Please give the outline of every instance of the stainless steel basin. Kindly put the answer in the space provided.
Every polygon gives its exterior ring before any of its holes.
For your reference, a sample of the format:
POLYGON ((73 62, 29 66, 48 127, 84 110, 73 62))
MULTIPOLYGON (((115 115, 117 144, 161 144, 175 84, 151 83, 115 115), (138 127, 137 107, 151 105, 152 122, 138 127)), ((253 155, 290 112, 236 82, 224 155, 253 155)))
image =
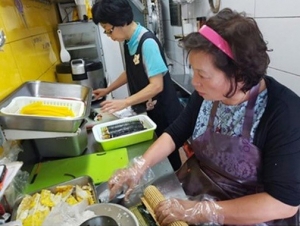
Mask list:
POLYGON ((83 102, 85 106, 84 112, 81 117, 71 118, 40 117, 38 116, 34 117, 30 117, 22 115, 13 115, 5 114, 0 111, 0 122, 2 129, 15 130, 47 131, 56 132, 65 132, 72 133, 77 131, 80 125, 83 121, 89 115, 91 106, 92 88, 81 85, 73 84, 67 84, 51 82, 35 81, 30 81, 25 83, 18 88, 8 96, 0 102, 0 109, 9 105, 12 100, 16 97, 22 96, 35 97, 61 98, 64 99, 79 100, 83 102))

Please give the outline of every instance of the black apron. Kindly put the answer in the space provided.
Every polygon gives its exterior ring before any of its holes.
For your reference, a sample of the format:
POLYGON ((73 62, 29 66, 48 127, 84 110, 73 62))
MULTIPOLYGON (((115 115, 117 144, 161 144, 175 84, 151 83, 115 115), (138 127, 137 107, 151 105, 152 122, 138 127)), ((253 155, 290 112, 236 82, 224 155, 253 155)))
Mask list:
MULTIPOLYGON (((175 88, 168 71, 163 77, 163 91, 151 99, 155 104, 153 109, 147 111, 147 115, 154 121, 157 126, 155 131, 158 138, 164 131, 179 115, 183 108, 178 99, 175 88)), ((124 43, 124 51, 126 67, 127 80, 130 93, 132 95, 140 91, 149 84, 149 79, 147 75, 143 64, 142 51, 142 44, 147 38, 151 38, 155 40, 158 45, 160 49, 161 54, 165 63, 166 61, 163 50, 156 36, 152 32, 148 31, 142 35, 138 45, 136 53, 132 56, 130 54, 127 46, 127 42, 124 43)), ((170 162, 173 168, 176 170, 181 166, 181 162, 178 150, 175 150, 169 157, 170 162)), ((146 112, 146 102, 131 106, 137 114, 141 113, 146 112)))
MULTIPOLYGON (((250 142, 250 133, 253 122, 254 107, 258 94, 259 86, 257 85, 250 90, 250 97, 246 107, 244 122, 241 136, 232 136, 224 135, 214 131, 214 120, 219 102, 214 101, 209 120, 207 130, 201 135, 192 141, 192 148, 195 154, 187 160, 177 173, 177 175, 187 195, 194 200, 203 200, 207 194, 215 200, 227 200, 261 192, 264 190, 259 177, 261 169, 261 153, 259 149, 250 142)), ((289 219, 278 220, 259 224, 260 226, 265 225, 297 225, 296 216, 289 219)))

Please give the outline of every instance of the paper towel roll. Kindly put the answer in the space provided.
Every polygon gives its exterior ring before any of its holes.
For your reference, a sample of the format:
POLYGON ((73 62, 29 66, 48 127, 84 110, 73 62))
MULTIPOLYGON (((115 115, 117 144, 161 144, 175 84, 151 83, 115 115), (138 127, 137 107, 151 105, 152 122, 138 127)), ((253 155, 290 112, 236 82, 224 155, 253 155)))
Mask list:
POLYGON ((184 36, 188 35, 189 33, 193 32, 193 27, 191 23, 183 23, 183 30, 184 36))

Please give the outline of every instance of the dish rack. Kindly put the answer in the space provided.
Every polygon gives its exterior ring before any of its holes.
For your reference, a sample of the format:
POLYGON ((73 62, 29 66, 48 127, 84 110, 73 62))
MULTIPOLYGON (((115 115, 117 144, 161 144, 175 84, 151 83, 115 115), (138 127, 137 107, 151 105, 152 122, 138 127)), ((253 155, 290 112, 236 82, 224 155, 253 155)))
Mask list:
MULTIPOLYGON (((82 101, 74 100, 60 99, 56 98, 52 98, 34 97, 21 96, 13 99, 9 105, 5 107, 1 108, 1 110, 0 110, 3 114, 12 115, 20 115, 28 117, 42 117, 38 115, 24 115, 20 113, 20 112, 23 107, 33 103, 41 102, 43 104, 41 105, 51 106, 62 107, 66 107, 74 112, 75 116, 74 117, 68 116, 69 117, 73 118, 77 118, 82 116, 84 112, 84 104, 82 101)), ((45 117, 54 117, 52 116, 42 116, 45 117)))
MULTIPOLYGON (((19 87, 6 97, 0 101, 0 140, 11 140, 34 139, 42 138, 75 137, 81 132, 83 127, 90 112, 91 106, 92 89, 89 87, 77 84, 66 84, 55 82, 48 82, 35 80, 26 82, 19 87), (66 110, 72 110, 73 112, 70 117, 49 117, 47 114, 42 116, 36 115, 30 115, 20 114, 20 109, 24 106, 37 101, 56 106, 64 106, 70 108, 66 110)), ((67 108, 61 108, 65 110, 67 108)))
MULTIPOLYGON (((13 98, 8 106, 1 108, 0 112, 6 115, 15 116, 20 116, 32 118, 44 118, 53 119, 60 118, 66 120, 69 118, 74 119, 78 118, 82 116, 84 112, 84 104, 82 101, 65 99, 54 98, 34 97, 21 96, 13 98), (66 107, 74 112, 74 117, 70 116, 66 117, 48 116, 30 115, 21 114, 20 112, 23 107, 33 103, 38 103, 36 102, 41 102, 42 104, 47 106, 66 107)), ((16 138, 20 139, 33 139, 40 138, 63 137, 71 137, 75 136, 80 133, 80 127, 77 131, 73 132, 44 131, 19 130, 15 129, 5 129, 3 132, 7 140, 12 140, 16 138)))

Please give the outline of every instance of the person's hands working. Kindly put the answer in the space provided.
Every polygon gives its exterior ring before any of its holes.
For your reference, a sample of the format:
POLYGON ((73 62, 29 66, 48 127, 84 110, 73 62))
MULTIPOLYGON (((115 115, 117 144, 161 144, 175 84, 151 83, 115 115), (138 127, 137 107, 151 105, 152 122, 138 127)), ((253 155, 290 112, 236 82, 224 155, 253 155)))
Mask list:
POLYGON ((112 199, 121 192, 123 191, 125 194, 125 198, 124 196, 125 201, 129 201, 129 197, 132 192, 138 185, 151 180, 152 178, 153 180, 154 175, 152 171, 145 163, 145 159, 141 156, 133 159, 132 162, 131 166, 128 167, 124 169, 117 170, 115 174, 110 178, 108 182, 108 186, 110 191, 110 195, 109 199, 111 200, 112 199))
POLYGON ((101 88, 93 90, 94 99, 96 100, 101 98, 102 97, 106 96, 109 92, 107 88, 101 88))
POLYGON ((119 111, 128 107, 127 103, 125 99, 115 99, 113 100, 108 100, 104 101, 100 104, 101 108, 102 111, 105 112, 113 113, 117 111, 119 111))
POLYGON ((158 221, 162 226, 167 225, 173 222, 178 221, 183 221, 189 224, 196 225, 200 223, 208 223, 223 224, 224 218, 222 214, 222 209, 216 202, 212 201, 200 201, 202 202, 195 201, 175 199, 171 198, 173 199, 168 199, 163 201, 159 203, 155 209, 155 214, 158 221))

